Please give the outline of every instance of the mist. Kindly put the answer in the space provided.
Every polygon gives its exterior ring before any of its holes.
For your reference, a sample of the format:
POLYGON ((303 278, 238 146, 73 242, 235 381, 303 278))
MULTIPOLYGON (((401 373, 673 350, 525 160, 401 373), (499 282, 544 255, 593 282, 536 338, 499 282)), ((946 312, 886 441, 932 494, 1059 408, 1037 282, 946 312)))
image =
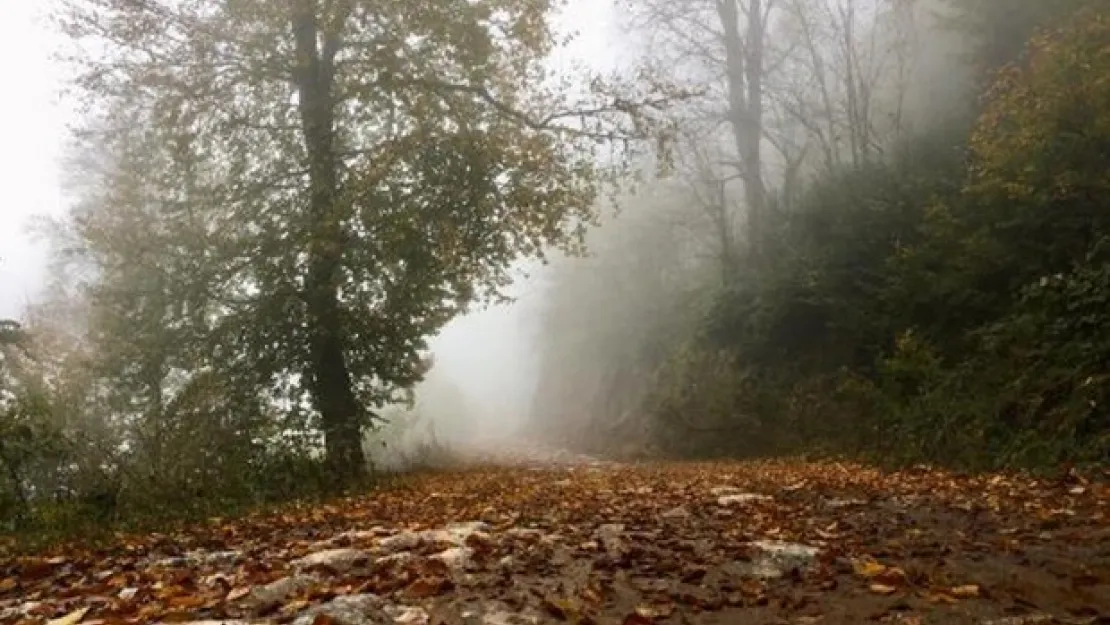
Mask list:
POLYGON ((1095 371, 1098 359, 1068 342, 1043 346, 1064 301, 1083 300, 1102 269, 1096 217, 1053 220, 1044 205, 1085 206, 1084 161, 1048 142, 1073 114, 1037 100, 1074 58, 1043 42, 1092 0, 1014 3, 1001 0, 576 0, 565 5, 525 2, 418 5, 308 2, 272 11, 261 0, 133 3, 72 0, 52 26, 23 5, 3 9, 23 96, 3 102, 3 169, 10 207, 0 230, 0 429, 17 444, 0 444, 0 499, 16 525, 58 498, 111 510, 273 500, 347 489, 377 472, 520 460, 546 449, 628 461, 828 454, 969 466, 1029 465, 1102 453, 1083 385, 1064 408, 1039 399, 1075 382, 1060 371, 1095 371), (169 15, 180 32, 160 37, 126 25, 161 23, 169 15), (1045 201, 1041 186, 1069 196, 1045 201))
POLYGON ((579 623, 934 622, 1033 623, 1110 615, 1106 514, 1110 507, 1110 334, 1110 2, 1106 0, 510 0, 10 0, 0 3, 0 58, 9 91, 0 103, 0 166, 6 207, 0 215, 0 622, 99 623, 579 623))
MULTIPOLYGON (((694 130, 678 148, 674 170, 661 178, 649 177, 635 193, 621 197, 599 226, 590 232, 587 257, 560 260, 540 272, 544 286, 532 321, 531 352, 540 364, 524 435, 605 456, 650 458, 662 452, 652 432, 652 404, 659 401, 660 376, 675 376, 667 362, 696 334, 721 283, 738 279, 738 255, 745 233, 742 194, 726 162, 735 158, 722 134, 727 127, 727 80, 722 77, 725 52, 711 53, 714 42, 693 43, 676 14, 670 15, 665 3, 650 3, 617 14, 626 48, 641 59, 676 70, 681 79, 709 85, 710 101, 688 111, 690 125, 708 124, 712 130, 694 130), (668 20, 664 27, 651 25, 651 20, 668 20)), ((875 67, 867 89, 872 123, 880 159, 894 159, 899 144, 964 114, 971 104, 974 71, 965 61, 974 43, 951 27, 949 7, 945 2, 912 2, 894 26, 872 16, 858 36, 862 67, 875 67), (896 48, 901 67, 893 68, 889 58, 896 48)), ((788 202, 848 156, 848 142, 828 137, 806 138, 814 121, 785 115, 769 122, 782 134, 763 141, 763 165, 769 189, 788 202), (817 142, 827 150, 824 159, 815 156, 817 142)), ((807 70, 804 63, 791 68, 774 77, 770 88, 790 91, 807 70)), ((730 395, 737 379, 719 380, 724 389, 711 390, 712 378, 682 382, 703 385, 689 392, 706 396, 718 391, 730 395)), ((734 402, 715 405, 697 403, 684 408, 702 415, 736 411, 734 402)), ((789 37, 797 37, 797 13, 770 23, 789 37)), ((837 61, 836 40, 823 40, 830 64, 837 61)), ((830 12, 844 3, 809 3, 830 12)), ((864 14, 880 5, 862 2, 854 6, 864 14)), ((728 360, 710 361, 710 369, 732 366, 728 360)), ((728 427, 729 436, 743 436, 743 416, 738 430, 728 427)), ((793 44, 784 59, 798 55, 793 44)), ((768 113, 783 115, 773 104, 768 113)))
MULTIPOLYGON (((589 398, 608 391, 601 371, 593 381, 574 378, 599 362, 587 346, 605 343, 610 333, 659 322, 642 317, 653 313, 652 302, 617 294, 611 283, 628 282, 635 288, 650 289, 637 283, 651 279, 642 273, 663 247, 678 249, 666 260, 682 268, 683 292, 704 290, 713 262, 713 227, 702 209, 691 208, 690 190, 679 174, 667 180, 648 180, 637 194, 623 196, 617 207, 606 206, 599 226, 590 232, 586 258, 555 257, 553 264, 521 263, 514 268, 515 281, 508 291, 514 303, 483 306, 452 321, 429 345, 436 364, 427 379, 415 388, 415 408, 398 414, 394 421, 413 421, 403 437, 386 435, 398 455, 405 456, 432 441, 455 450, 511 444, 515 440, 549 439, 551 443, 564 444, 571 431, 583 438, 581 419, 597 419, 589 398), (553 342, 584 347, 552 364, 548 347, 553 342), (555 313, 581 315, 567 328, 565 320, 556 332, 543 320, 555 313), (582 282, 609 271, 610 277, 594 286, 582 282)), ((576 41, 550 63, 560 69, 579 64, 601 72, 642 62, 668 60, 691 77, 705 76, 714 70, 662 41, 649 29, 637 28, 637 15, 611 3, 579 1, 566 8, 557 22, 563 33, 577 32, 576 41)), ((946 107, 957 105, 966 88, 966 71, 956 57, 961 50, 956 33, 937 24, 934 14, 943 7, 918 2, 914 17, 912 69, 904 99, 908 125, 926 125, 946 107)), ((61 212, 61 199, 29 190, 54 207, 23 210, 24 218, 5 224, 3 246, 1 316, 18 317, 39 297, 46 279, 46 248, 31 236, 29 214, 51 216, 61 212)), ((34 156, 40 175, 12 177, 19 188, 57 189, 43 162, 59 159, 36 129, 36 144, 47 149, 34 156)), ((626 402, 630 406, 641 400, 651 369, 633 372, 638 379, 626 402)), ((627 406, 611 427, 621 431, 634 416, 627 406)), ((637 341, 655 340, 650 331, 625 346, 632 351, 651 348, 637 341)), ((55 94, 39 79, 38 106, 55 94)), ((7 172, 17 171, 14 161, 27 158, 23 152, 5 162, 7 172)), ((58 136, 56 118, 43 121, 58 136)), ((770 161, 768 171, 780 170, 784 163, 770 161)), ((660 298, 671 295, 657 288, 650 291, 660 298)), ((49 38, 38 53, 45 60, 49 38)), ((60 116, 64 109, 56 103, 50 109, 60 116)), ((12 113, 6 121, 27 116, 12 113)))

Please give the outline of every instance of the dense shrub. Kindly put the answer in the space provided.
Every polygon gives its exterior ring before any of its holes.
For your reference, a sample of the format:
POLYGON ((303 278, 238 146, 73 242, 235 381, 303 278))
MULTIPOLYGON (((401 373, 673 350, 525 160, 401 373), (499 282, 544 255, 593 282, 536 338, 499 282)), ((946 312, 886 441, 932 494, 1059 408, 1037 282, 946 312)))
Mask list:
POLYGON ((737 430, 731 445, 714 436, 668 432, 676 452, 699 454, 735 453, 760 454, 814 449, 861 454, 897 462, 933 461, 975 468, 1105 461, 1110 453, 1110 419, 1107 412, 1110 280, 1106 241, 1110 233, 1110 58, 1110 17, 1098 2, 1032 37, 1023 56, 997 72, 973 125, 957 119, 924 137, 912 138, 885 161, 827 174, 812 182, 797 204, 779 216, 773 242, 778 252, 738 273, 738 279, 721 291, 696 340, 694 353, 714 356, 698 367, 682 354, 666 374, 679 389, 658 395, 653 408, 662 423, 679 423, 671 415, 694 414, 720 431, 737 430))

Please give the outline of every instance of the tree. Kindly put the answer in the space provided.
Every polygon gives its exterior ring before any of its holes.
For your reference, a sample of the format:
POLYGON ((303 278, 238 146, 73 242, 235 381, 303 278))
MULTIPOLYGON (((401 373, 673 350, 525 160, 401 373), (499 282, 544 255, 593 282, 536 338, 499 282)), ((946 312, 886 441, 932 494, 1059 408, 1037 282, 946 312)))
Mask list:
POLYGON ((916 0, 893 2, 864 2, 860 0, 785 0, 781 30, 794 43, 782 70, 776 73, 768 87, 771 109, 783 111, 793 122, 807 130, 807 139, 819 148, 818 172, 829 172, 845 166, 859 166, 881 155, 892 139, 898 138, 905 130, 904 100, 918 49, 916 40, 921 34, 915 17, 919 7, 916 0))
POLYGON ((1104 148, 1110 138, 1110 120, 1102 103, 1110 96, 1110 66, 1103 51, 1110 43, 1110 20, 1104 10, 1094 8, 1079 12, 1059 28, 1046 29, 1031 40, 1024 59, 1003 69, 992 88, 989 101, 971 137, 972 174, 968 190, 974 207, 962 220, 994 242, 993 249, 1004 248, 1006 256, 997 260, 1007 268, 1008 286, 1016 289, 1043 276, 1074 269, 1110 232, 1104 200, 1110 188, 1105 172, 1110 168, 1110 158, 1104 148))
POLYGON ((768 60, 769 48, 768 33, 777 2, 772 0, 627 0, 623 3, 637 28, 647 33, 655 56, 668 59, 667 63, 686 79, 711 84, 709 111, 692 111, 698 118, 694 123, 718 127, 722 124, 727 126, 733 151, 729 164, 741 182, 745 203, 748 249, 757 259, 761 254, 759 248, 764 240, 763 224, 766 220, 767 202, 763 143, 765 138, 766 75, 774 69, 775 59, 768 60))
POLYGON ((692 142, 682 142, 678 152, 726 151, 713 177, 718 181, 738 180, 746 214, 746 237, 752 257, 765 261, 777 239, 774 211, 795 203, 808 177, 877 160, 906 129, 904 100, 918 50, 917 4, 912 0, 891 3, 851 0, 626 0, 627 12, 652 45, 648 54, 660 59, 685 79, 711 85, 704 107, 686 109, 688 125, 699 129, 692 142))
POLYGON ((968 58, 977 71, 978 79, 983 87, 993 82, 995 72, 1020 55, 1028 42, 1038 29, 1067 19, 1085 6, 1094 6, 1089 0, 1061 0, 1057 2, 1015 2, 1011 0, 942 0, 947 9, 942 13, 948 26, 968 36, 974 42, 968 58))
MULTIPOLYGON (((180 291, 164 295, 174 322, 187 328, 214 369, 246 362, 253 372, 249 394, 267 390, 297 404, 306 393, 318 414, 330 465, 341 481, 357 477, 365 467, 360 435, 373 410, 422 378, 425 338, 477 300, 497 297, 508 279, 507 266, 519 256, 542 256, 545 245, 573 248, 594 216, 593 200, 611 170, 598 166, 599 148, 648 137, 658 129, 658 110, 673 94, 655 89, 637 99, 600 88, 583 95, 552 81, 542 62, 557 43, 549 22, 553 0, 407 1, 296 0, 269 2, 67 0, 60 22, 76 43, 102 52, 84 60, 77 88, 106 125, 88 130, 94 140, 109 141, 138 123, 165 154, 159 172, 179 174, 184 162, 192 168, 190 186, 168 198, 143 197, 146 207, 159 215, 188 213, 202 243, 193 286, 203 295, 192 308, 180 291)), ((617 150, 605 161, 617 169, 631 153, 617 150)), ((156 182, 140 168, 129 173, 144 182, 156 182)))

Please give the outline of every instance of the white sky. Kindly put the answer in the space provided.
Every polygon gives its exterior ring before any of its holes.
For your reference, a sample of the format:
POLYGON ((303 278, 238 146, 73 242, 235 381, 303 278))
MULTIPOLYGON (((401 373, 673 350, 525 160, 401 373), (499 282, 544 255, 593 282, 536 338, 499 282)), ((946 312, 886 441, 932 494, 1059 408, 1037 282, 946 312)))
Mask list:
MULTIPOLYGON (((35 215, 59 215, 64 207, 60 184, 59 158, 68 116, 60 102, 61 72, 50 59, 59 42, 45 19, 51 0, 0 0, 0 74, 5 82, 4 97, 0 97, 0 189, 4 195, 0 210, 0 318, 19 316, 29 302, 37 296, 44 276, 45 252, 43 246, 28 235, 27 226, 35 215)), ((525 413, 534 380, 532 353, 526 337, 527 300, 518 305, 498 307, 455 320, 433 344, 439 365, 490 418, 488 428, 501 429, 525 413)), ((573 0, 561 25, 581 31, 569 54, 599 67, 618 56, 611 45, 616 30, 611 20, 611 4, 605 0, 573 0)), ((514 291, 526 297, 537 282, 525 279, 514 291)))
POLYGON ((51 37, 44 18, 48 3, 25 0, 0 0, 0 75, 5 80, 4 96, 0 98, 0 191, 3 195, 0 205, 0 318, 18 316, 36 294, 43 275, 44 254, 41 246, 30 240, 25 229, 31 216, 58 214, 62 208, 57 161, 64 136, 65 116, 59 104, 59 73, 50 58, 57 41, 51 37))

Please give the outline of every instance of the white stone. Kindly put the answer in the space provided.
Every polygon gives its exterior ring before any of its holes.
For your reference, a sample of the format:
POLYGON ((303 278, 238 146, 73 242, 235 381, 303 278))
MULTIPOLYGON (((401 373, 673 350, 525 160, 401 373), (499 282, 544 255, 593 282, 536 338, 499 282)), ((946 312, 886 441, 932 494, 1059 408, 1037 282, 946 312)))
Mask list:
POLYGON ((397 606, 398 609, 391 615, 394 622, 400 625, 427 625, 430 619, 428 614, 423 608, 408 606, 397 606))
POLYGON ((735 494, 723 495, 718 498, 718 504, 721 506, 729 506, 739 504, 744 504, 759 501, 768 501, 773 498, 767 495, 752 493, 739 493, 735 494))
POLYGON ((452 569, 462 569, 468 567, 474 552, 469 547, 453 547, 430 557, 431 559, 438 560, 442 562, 452 569))
POLYGON ((340 572, 348 571, 362 564, 369 562, 372 556, 369 552, 363 550, 347 548, 336 548, 313 553, 294 561, 293 566, 300 569, 318 566, 325 566, 340 572))
POLYGON ((311 625, 314 619, 321 614, 331 617, 339 625, 377 625, 383 622, 383 600, 375 594, 361 594, 340 596, 324 604, 312 607, 301 612, 293 622, 293 625, 311 625))
POLYGON ((816 557, 819 551, 816 547, 795 543, 765 540, 752 543, 761 552, 750 564, 750 574, 764 578, 775 578, 780 577, 787 571, 794 568, 804 568, 810 565, 816 557))

